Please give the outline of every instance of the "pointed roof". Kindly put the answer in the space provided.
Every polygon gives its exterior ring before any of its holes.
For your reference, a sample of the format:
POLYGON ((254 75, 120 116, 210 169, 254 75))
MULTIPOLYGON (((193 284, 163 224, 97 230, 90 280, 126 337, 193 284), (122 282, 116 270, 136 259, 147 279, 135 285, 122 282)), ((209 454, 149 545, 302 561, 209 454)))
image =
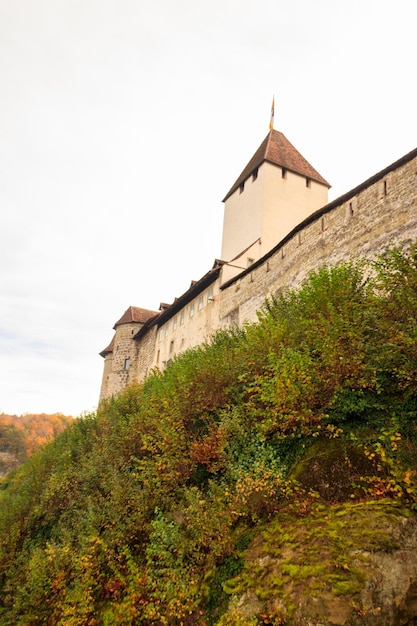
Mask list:
POLYGON ((134 306, 130 306, 124 313, 122 317, 115 323, 114 327, 115 329, 118 325, 131 323, 136 322, 140 323, 144 323, 154 316, 158 315, 158 312, 153 311, 134 306))
POLYGON ((306 160, 287 139, 282 133, 272 128, 262 143, 224 198, 223 202, 229 198, 234 192, 252 173, 258 167, 265 161, 281 167, 329 187, 330 185, 306 160))

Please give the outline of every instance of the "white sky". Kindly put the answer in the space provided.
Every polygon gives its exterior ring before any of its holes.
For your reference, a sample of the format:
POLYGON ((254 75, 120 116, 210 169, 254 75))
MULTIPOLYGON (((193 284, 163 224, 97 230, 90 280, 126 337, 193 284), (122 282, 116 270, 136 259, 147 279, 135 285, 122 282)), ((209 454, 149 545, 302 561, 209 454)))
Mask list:
POLYGON ((57 412, 75 415, 96 409, 104 360, 97 355, 112 339, 112 327, 130 304, 158 310, 160 302, 170 302, 210 269, 220 250, 223 207, 221 200, 268 132, 271 98, 275 94, 275 125, 332 185, 330 200, 338 197, 416 147, 416 57, 414 0, 205 0, 0 0, 0 413, 57 412))

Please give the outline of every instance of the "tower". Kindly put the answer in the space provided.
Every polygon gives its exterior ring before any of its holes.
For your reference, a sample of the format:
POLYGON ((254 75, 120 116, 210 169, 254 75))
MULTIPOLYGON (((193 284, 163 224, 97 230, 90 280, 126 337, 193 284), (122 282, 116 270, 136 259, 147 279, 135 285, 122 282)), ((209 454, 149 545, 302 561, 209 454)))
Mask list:
POLYGON ((224 198, 224 216, 221 259, 227 263, 223 270, 223 283, 255 262, 270 250, 299 223, 316 210, 327 204, 329 184, 302 156, 281 132, 272 128, 224 198))

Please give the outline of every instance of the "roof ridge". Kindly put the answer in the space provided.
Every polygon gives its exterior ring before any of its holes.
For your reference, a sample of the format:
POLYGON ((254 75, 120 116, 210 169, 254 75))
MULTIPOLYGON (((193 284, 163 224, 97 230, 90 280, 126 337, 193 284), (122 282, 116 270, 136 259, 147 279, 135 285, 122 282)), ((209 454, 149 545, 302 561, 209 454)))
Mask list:
POLYGON ((329 184, 319 173, 301 154, 286 137, 282 132, 275 129, 271 129, 258 148, 224 198, 223 202, 227 200, 252 173, 258 167, 264 162, 268 162, 274 165, 282 167, 299 175, 304 176, 330 188, 329 184))

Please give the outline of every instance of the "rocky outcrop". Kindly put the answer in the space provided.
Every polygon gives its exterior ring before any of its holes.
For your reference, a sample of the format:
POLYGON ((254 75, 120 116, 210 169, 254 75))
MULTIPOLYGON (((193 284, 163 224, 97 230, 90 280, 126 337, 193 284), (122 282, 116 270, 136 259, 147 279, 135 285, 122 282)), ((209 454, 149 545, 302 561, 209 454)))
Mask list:
POLYGON ((248 622, 266 615, 266 623, 299 626, 417 626, 417 517, 409 511, 400 508, 391 501, 383 501, 313 507, 311 514, 295 520, 291 514, 279 515, 254 543, 248 552, 244 570, 231 584, 236 587, 230 605, 248 622))

